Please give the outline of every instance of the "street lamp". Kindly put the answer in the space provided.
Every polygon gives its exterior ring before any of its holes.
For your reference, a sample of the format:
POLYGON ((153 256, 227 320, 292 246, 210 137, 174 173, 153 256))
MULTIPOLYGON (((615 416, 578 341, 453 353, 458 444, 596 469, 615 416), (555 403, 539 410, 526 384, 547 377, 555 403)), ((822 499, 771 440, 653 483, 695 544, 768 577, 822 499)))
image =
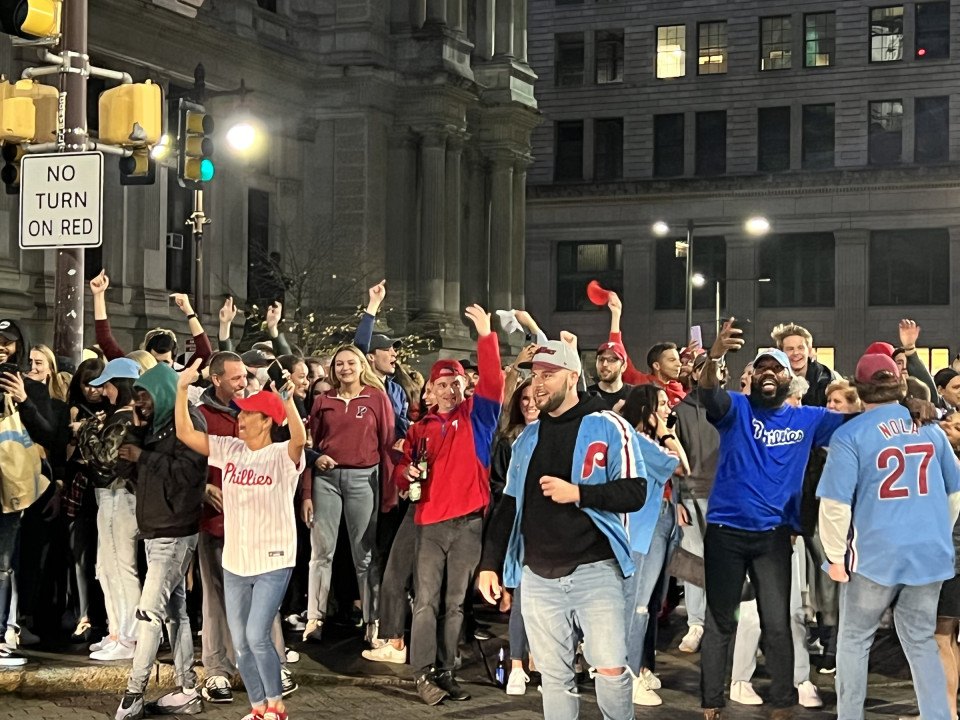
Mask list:
MULTIPOLYGON (((685 302, 685 314, 686 332, 689 333, 692 326, 693 302, 693 290, 695 286, 693 267, 693 246, 695 223, 694 219, 689 219, 686 224, 686 241, 677 241, 678 257, 685 256, 686 261, 685 302)), ((771 226, 769 220, 762 216, 751 216, 744 221, 743 228, 748 235, 755 237, 763 236, 769 232, 771 226)), ((658 220, 650 227, 653 234, 659 237, 664 237, 670 233, 670 226, 666 221, 658 220)), ((708 226, 712 228, 721 228, 727 225, 708 226)))
MULTIPOLYGON (((754 280, 754 278, 718 278, 715 282, 715 320, 716 334, 719 335, 720 329, 721 307, 721 283, 729 281, 748 280, 754 280)), ((768 283, 773 280, 768 277, 755 278, 756 283, 768 283)), ((705 282, 705 277, 699 276, 704 279, 702 284, 696 287, 701 287, 705 282)))

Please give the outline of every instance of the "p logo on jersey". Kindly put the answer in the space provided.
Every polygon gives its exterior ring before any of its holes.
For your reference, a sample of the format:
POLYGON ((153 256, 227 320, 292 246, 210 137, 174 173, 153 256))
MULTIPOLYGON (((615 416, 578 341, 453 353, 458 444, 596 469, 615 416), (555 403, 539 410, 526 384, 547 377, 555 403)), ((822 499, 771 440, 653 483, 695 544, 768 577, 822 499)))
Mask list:
POLYGON ((608 447, 607 443, 600 441, 594 441, 587 447, 581 477, 584 480, 590 477, 597 468, 606 468, 607 464, 607 459, 608 447))
POLYGON ((361 406, 363 405, 357 407, 357 411, 356 418, 361 419, 363 418, 366 413, 366 411, 369 409, 365 406, 361 406))

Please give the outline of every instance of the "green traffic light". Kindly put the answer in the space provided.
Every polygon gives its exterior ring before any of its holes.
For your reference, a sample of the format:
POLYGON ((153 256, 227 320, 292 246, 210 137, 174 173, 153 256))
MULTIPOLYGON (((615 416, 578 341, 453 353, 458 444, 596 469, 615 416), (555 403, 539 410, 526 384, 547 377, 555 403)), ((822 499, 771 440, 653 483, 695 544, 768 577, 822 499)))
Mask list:
POLYGON ((214 177, 215 171, 215 167, 213 161, 208 158, 201 159, 200 168, 200 182, 209 182, 214 177))

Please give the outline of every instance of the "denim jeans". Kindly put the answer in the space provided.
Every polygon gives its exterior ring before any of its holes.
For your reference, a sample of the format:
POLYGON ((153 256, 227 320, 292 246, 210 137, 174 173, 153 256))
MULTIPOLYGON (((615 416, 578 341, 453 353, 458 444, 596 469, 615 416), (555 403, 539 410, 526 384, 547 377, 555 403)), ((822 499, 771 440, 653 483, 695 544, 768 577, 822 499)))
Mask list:
POLYGON ((619 675, 595 674, 595 688, 598 706, 605 720, 633 720, 632 681, 627 665, 624 599, 624 579, 617 561, 609 560, 582 565, 567 576, 557 579, 544 579, 525 566, 522 575, 523 600, 522 613, 532 654, 542 678, 544 720, 575 720, 579 715, 580 700, 575 679, 574 659, 581 632, 583 636, 585 659, 592 668, 623 669, 619 675))
POLYGON ((519 586, 513 589, 508 625, 509 647, 510 660, 525 660, 529 651, 529 647, 526 634, 526 630, 522 615, 521 587, 519 586))
MULTIPOLYGON (((201 531, 197 547, 197 556, 203 590, 202 605, 202 661, 207 677, 216 676, 229 678, 236 669, 236 655, 229 628, 225 606, 224 573, 222 566, 223 539, 201 531)), ((286 666, 285 645, 279 614, 274 619, 271 634, 272 640, 282 666, 286 666)))
POLYGON ((481 555, 482 516, 479 512, 433 524, 416 526, 415 602, 411 634, 410 663, 416 676, 425 672, 435 665, 438 671, 453 670, 463 623, 463 605, 481 555), (439 618, 440 599, 445 577, 444 616, 439 618))
POLYGON ((125 640, 134 640, 137 635, 136 610, 140 597, 140 583, 137 570, 137 527, 135 498, 133 494, 123 489, 96 488, 95 494, 98 507, 97 516, 98 544, 97 548, 96 573, 103 592, 108 620, 109 633, 125 640))
POLYGON ((285 568, 249 577, 235 575, 224 569, 223 574, 227 619, 236 653, 237 663, 251 706, 263 705, 267 701, 279 700, 282 696, 281 663, 271 636, 271 628, 278 614, 293 568, 285 568))
POLYGON ((767 668, 771 678, 770 704, 776 708, 792 707, 797 701, 797 694, 793 684, 794 648, 790 630, 791 530, 785 526, 769 531, 746 531, 709 523, 706 534, 705 561, 706 596, 708 609, 701 651, 701 703, 704 708, 719 708, 725 706, 726 670, 730 643, 736 631, 743 584, 748 571, 756 593, 764 644, 767 668))
POLYGON ((13 580, 13 557, 20 525, 21 515, 20 511, 10 513, 0 513, 0 632, 5 631, 8 623, 15 624, 16 620, 15 614, 8 619, 13 580))
POLYGON ((378 636, 382 639, 399 639, 403 637, 407 616, 410 611, 408 592, 413 589, 413 578, 416 556, 416 526, 414 521, 416 505, 411 503, 407 509, 391 546, 381 584, 379 599, 379 608, 380 622, 378 636))
POLYGON ((651 601, 666 562, 676 522, 675 507, 667 500, 662 500, 660 512, 649 550, 646 554, 634 552, 633 557, 637 569, 633 575, 625 580, 625 620, 628 662, 630 668, 634 675, 639 675, 641 667, 649 667, 649 658, 645 657, 644 650, 650 615, 649 606, 654 605, 654 615, 658 614, 660 603, 651 601))
MULTIPOLYGON (((690 525, 683 527, 680 545, 683 549, 703 558, 704 545, 701 527, 694 506, 694 499, 685 499, 682 503, 689 516, 690 525)), ((684 602, 686 610, 688 626, 704 626, 706 609, 706 598, 704 589, 692 583, 684 582, 684 602)), ((695 502, 700 508, 702 517, 706 518, 707 506, 706 499, 697 498, 695 502)))
POLYGON ((331 582, 332 565, 342 514, 346 522, 362 605, 364 622, 369 623, 377 620, 377 599, 380 583, 378 560, 375 556, 377 531, 378 491, 378 467, 364 469, 336 469, 315 475, 312 493, 314 512, 314 521, 311 533, 311 553, 309 569, 307 619, 321 619, 325 617, 331 582))
POLYGON ((162 636, 161 624, 165 622, 174 660, 176 680, 181 687, 189 689, 196 685, 196 674, 193 669, 193 643, 186 603, 185 577, 199 537, 195 534, 187 537, 149 539, 145 541, 147 572, 137 610, 137 644, 127 688, 129 693, 142 694, 146 689, 162 636))
POLYGON ((941 581, 919 586, 882 586, 856 573, 851 573, 849 582, 840 586, 840 618, 837 654, 837 706, 838 720, 862 720, 867 689, 868 659, 875 634, 885 609, 895 602, 894 619, 896 630, 910 667, 919 706, 920 716, 925 720, 954 720, 948 706, 945 677, 934 635, 941 581))

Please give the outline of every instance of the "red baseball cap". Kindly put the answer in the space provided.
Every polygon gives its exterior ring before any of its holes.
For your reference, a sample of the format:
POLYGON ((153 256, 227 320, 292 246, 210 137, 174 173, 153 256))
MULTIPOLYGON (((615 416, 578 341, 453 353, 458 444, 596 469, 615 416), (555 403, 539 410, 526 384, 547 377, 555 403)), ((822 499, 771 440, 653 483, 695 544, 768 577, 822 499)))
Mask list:
POLYGON ((462 365, 459 361, 451 359, 442 359, 435 362, 431 369, 429 381, 434 382, 442 377, 448 377, 465 376, 465 371, 462 365))
POLYGON ((273 392, 261 390, 244 398, 236 398, 232 401, 241 411, 258 412, 272 419, 277 426, 282 425, 286 418, 286 412, 282 400, 273 392))
POLYGON ((586 292, 589 300, 595 305, 600 306, 605 306, 607 303, 611 292, 602 287, 597 280, 592 280, 587 284, 586 292))
POLYGON ((602 344, 598 347, 597 352, 598 356, 604 352, 608 351, 614 353, 620 360, 625 362, 627 358, 627 353, 622 343, 610 341, 602 344))
POLYGON ((870 344, 866 349, 864 353, 865 356, 871 354, 880 354, 892 357, 895 349, 894 346, 889 343, 877 341, 870 344))
POLYGON ((855 373, 855 380, 860 383, 867 384, 878 382, 882 382, 884 378, 876 378, 877 373, 888 373, 894 378, 899 380, 900 376, 900 370, 894 360, 890 356, 879 353, 870 353, 862 356, 858 362, 855 373))

